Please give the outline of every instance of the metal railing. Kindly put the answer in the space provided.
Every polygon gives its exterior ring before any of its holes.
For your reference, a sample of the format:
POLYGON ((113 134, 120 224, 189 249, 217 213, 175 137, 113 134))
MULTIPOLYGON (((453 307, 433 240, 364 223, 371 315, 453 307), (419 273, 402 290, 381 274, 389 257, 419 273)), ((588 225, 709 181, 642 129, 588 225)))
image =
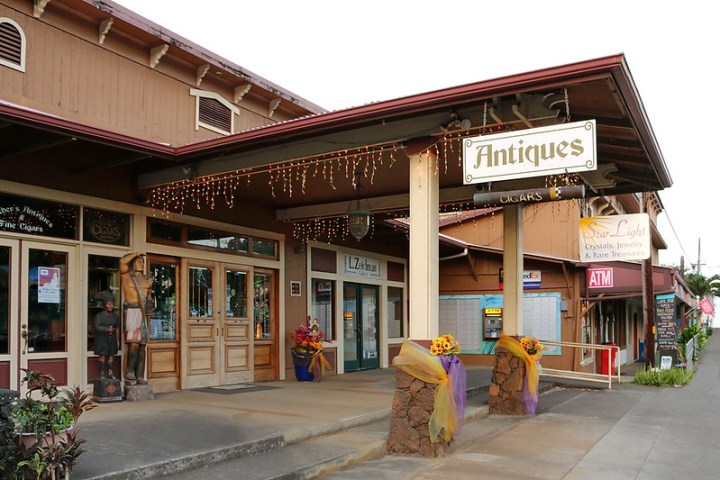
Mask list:
MULTIPOLYGON (((579 380, 591 382, 606 383, 611 390, 613 379, 620 383, 620 364, 619 359, 620 347, 616 345, 603 345, 567 342, 559 342, 540 340, 543 345, 574 348, 598 350, 605 350, 608 352, 607 357, 607 374, 555 369, 543 367, 540 372, 541 376, 563 378, 573 380, 579 380), (613 374, 613 359, 615 359, 617 365, 615 374, 613 374), (615 350, 615 355, 612 355, 612 350, 615 350)), ((575 358, 574 353, 572 358, 575 358)))

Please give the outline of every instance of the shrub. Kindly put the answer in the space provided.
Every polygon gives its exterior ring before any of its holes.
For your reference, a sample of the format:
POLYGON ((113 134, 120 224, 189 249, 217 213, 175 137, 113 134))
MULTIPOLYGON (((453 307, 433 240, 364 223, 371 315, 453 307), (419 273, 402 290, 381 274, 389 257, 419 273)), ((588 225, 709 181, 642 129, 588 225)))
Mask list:
POLYGON ((638 370, 635 375, 635 383, 642 385, 665 387, 670 387, 685 386, 690 383, 693 376, 693 372, 680 367, 674 367, 668 370, 650 369, 638 370))

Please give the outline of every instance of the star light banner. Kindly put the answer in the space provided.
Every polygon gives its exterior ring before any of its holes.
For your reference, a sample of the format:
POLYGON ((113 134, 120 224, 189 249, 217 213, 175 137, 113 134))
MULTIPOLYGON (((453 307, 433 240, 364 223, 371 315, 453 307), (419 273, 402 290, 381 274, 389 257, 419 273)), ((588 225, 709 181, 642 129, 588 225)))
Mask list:
POLYGON ((579 222, 579 250, 581 262, 625 261, 644 260, 650 257, 650 227, 649 216, 645 213, 636 214, 581 218, 579 222))
POLYGON ((567 123, 544 127, 466 138, 463 142, 464 185, 522 178, 597 170, 596 137, 596 123, 594 119, 580 122, 567 123))

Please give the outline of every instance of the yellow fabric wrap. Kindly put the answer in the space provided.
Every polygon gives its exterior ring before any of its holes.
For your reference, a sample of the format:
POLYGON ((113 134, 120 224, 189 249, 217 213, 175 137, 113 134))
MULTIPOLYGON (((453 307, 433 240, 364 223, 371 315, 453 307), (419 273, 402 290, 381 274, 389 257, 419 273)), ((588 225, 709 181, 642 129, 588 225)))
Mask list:
POLYGON ((536 362, 543 356, 541 352, 532 355, 528 353, 518 340, 502 333, 500 338, 496 343, 495 348, 499 347, 505 349, 513 355, 524 360, 526 367, 526 371, 528 387, 528 391, 532 396, 536 396, 539 382, 540 371, 536 362))
POLYGON ((411 340, 405 340, 399 354, 393 360, 393 365, 400 370, 424 382, 436 384, 434 408, 429 421, 430 440, 434 443, 440 438, 448 442, 452 439, 457 427, 457 414, 450 377, 447 374, 439 358, 430 354, 428 350, 411 340))
POLYGON ((308 372, 314 373, 317 371, 319 375, 320 379, 324 373, 325 369, 330 369, 331 366, 323 354, 321 350, 312 355, 308 368, 308 372))

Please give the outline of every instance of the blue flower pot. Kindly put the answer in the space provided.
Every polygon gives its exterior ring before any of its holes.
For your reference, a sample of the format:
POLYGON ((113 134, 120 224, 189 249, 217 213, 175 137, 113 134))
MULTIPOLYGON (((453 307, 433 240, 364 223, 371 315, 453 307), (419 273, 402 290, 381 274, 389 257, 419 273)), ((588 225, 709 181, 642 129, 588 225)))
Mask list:
POLYGON ((295 374, 297 381, 311 381, 314 379, 314 375, 310 372, 308 372, 308 365, 294 365, 295 374))

